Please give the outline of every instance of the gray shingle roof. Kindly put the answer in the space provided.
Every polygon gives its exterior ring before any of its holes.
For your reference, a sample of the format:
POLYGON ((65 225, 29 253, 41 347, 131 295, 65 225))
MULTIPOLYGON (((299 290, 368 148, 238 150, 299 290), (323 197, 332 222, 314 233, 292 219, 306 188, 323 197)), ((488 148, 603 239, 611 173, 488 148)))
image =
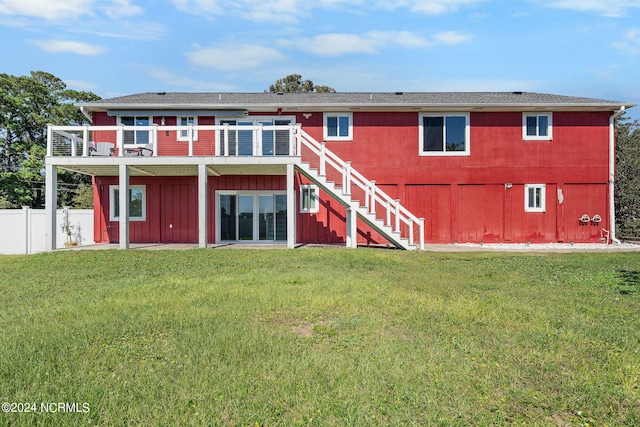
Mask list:
POLYGON ((495 107, 525 107, 529 106, 591 108, 608 109, 613 110, 621 106, 632 107, 634 103, 530 92, 349 92, 327 93, 225 93, 147 92, 80 104, 89 110, 120 108, 229 108, 290 107, 308 108, 335 107, 359 107, 363 108, 398 107, 495 107))

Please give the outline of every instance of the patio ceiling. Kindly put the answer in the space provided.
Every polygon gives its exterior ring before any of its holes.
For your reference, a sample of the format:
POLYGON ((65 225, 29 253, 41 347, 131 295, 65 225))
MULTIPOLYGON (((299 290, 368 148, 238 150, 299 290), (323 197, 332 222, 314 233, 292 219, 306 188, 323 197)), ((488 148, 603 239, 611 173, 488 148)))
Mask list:
POLYGON ((184 157, 176 158, 158 157, 154 158, 142 157, 138 158, 134 157, 87 158, 83 157, 48 157, 46 163, 67 170, 93 176, 119 176, 119 165, 124 164, 129 166, 129 176, 198 176, 198 164, 206 164, 209 176, 232 175, 286 175, 286 165, 292 163, 297 164, 300 158, 292 157, 262 158, 256 163, 256 158, 232 157, 221 158, 207 157, 184 157))

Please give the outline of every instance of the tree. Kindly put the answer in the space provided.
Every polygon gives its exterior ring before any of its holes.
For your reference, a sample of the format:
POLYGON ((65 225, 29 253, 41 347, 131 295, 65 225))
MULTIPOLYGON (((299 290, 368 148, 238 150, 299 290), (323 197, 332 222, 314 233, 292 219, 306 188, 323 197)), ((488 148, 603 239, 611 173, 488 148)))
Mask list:
MULTIPOLYGON (((44 204, 44 160, 46 145, 46 124, 67 125, 80 125, 88 122, 74 103, 81 101, 90 101, 100 99, 96 94, 68 89, 63 81, 49 73, 41 71, 32 71, 30 76, 14 76, 0 73, 0 203, 5 207, 19 207, 24 205, 41 208, 44 204)), ((59 174, 59 185, 63 188, 70 185, 74 189, 80 185, 89 183, 88 177, 68 172, 59 174)), ((63 196, 59 202, 67 202, 63 196)))
POLYGON ((615 192, 616 197, 615 206, 617 230, 622 233, 631 233, 635 227, 637 235, 640 224, 640 121, 631 121, 623 114, 616 122, 617 139, 616 144, 616 169, 615 192))
POLYGON ((314 85, 311 80, 302 80, 302 76, 298 74, 291 74, 278 80, 274 84, 270 86, 269 91, 273 93, 302 93, 315 92, 336 93, 335 89, 327 86, 322 86, 314 85))

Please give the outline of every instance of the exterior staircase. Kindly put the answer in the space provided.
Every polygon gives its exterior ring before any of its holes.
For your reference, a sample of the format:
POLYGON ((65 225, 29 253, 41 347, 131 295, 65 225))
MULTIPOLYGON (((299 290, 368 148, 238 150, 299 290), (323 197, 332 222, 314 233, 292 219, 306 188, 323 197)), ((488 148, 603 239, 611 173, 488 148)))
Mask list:
POLYGON ((302 158, 301 164, 296 165, 297 170, 347 208, 347 239, 354 248, 357 240, 357 229, 355 225, 355 217, 359 218, 386 239, 397 248, 408 250, 424 249, 424 219, 418 218, 400 204, 399 200, 393 199, 376 186, 375 181, 370 181, 332 152, 327 149, 324 142, 320 143, 298 127, 296 130, 297 152, 302 158), (353 214, 353 219, 350 225, 350 218, 353 214))

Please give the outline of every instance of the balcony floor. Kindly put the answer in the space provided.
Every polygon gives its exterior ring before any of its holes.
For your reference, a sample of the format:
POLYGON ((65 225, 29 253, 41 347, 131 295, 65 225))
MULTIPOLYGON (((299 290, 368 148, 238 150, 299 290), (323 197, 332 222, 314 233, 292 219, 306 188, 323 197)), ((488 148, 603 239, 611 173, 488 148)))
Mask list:
POLYGON ((150 157, 135 156, 87 157, 47 157, 45 161, 47 165, 52 165, 67 170, 93 176, 119 176, 119 166, 124 164, 130 166, 130 176, 198 176, 198 165, 206 164, 209 175, 213 176, 226 175, 285 175, 287 164, 299 164, 301 157, 289 156, 267 157, 238 156, 220 157, 182 157, 172 156, 150 157))

